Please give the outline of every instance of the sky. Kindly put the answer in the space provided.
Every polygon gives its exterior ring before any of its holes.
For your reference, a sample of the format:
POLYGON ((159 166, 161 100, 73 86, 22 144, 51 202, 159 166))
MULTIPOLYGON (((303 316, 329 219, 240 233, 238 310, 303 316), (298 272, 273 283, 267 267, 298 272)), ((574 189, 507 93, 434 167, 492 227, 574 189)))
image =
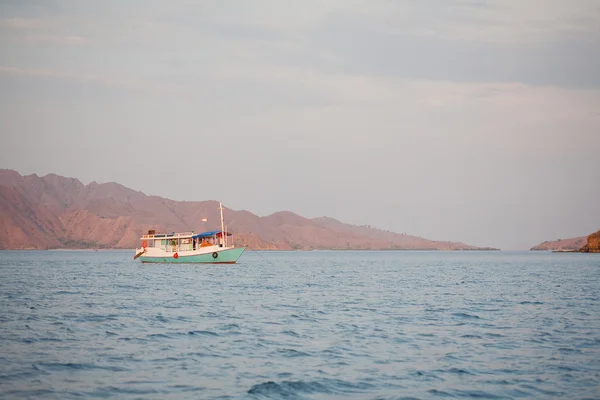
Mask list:
POLYGON ((329 216, 350 224, 365 225, 435 240, 450 240, 511 250, 529 248, 542 241, 586 235, 600 228, 600 2, 593 0, 421 0, 417 1, 351 0, 238 0, 186 1, 124 0, 118 1, 0 0, 0 166, 26 174, 57 174, 80 179, 84 183, 113 181, 142 192, 178 200, 220 200, 228 207, 265 215, 286 209, 307 217, 329 216))

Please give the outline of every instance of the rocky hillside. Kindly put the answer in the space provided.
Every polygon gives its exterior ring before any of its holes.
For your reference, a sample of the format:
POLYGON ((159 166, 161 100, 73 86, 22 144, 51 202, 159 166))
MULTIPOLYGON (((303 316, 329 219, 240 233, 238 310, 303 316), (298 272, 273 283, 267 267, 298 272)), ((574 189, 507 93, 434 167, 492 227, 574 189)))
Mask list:
POLYGON ((578 250, 587 243, 587 238, 584 236, 580 237, 564 239, 559 239, 552 241, 546 241, 539 244, 529 250, 550 251, 567 251, 578 250))
MULTIPOLYGON (((201 232, 221 227, 217 201, 179 202, 138 192, 116 183, 92 183, 85 185, 78 180, 51 174, 41 177, 34 175, 22 176, 13 170, 0 170, 0 249, 102 248, 133 248, 139 245, 139 237, 150 228, 158 232, 187 231, 201 232)), ((482 250, 480 248, 462 243, 432 240, 370 228, 349 225, 330 218, 307 219, 291 212, 278 212, 265 217, 260 217, 247 211, 224 208, 224 213, 227 224, 236 244, 246 244, 255 249, 413 249, 436 250, 482 250)))
POLYGON ((581 247, 580 251, 583 252, 600 253, 600 230, 594 233, 593 233, 587 237, 587 243, 583 246, 581 247))
POLYGON ((600 231, 598 231, 586 237, 585 236, 567 239, 560 239, 553 241, 547 241, 539 244, 530 250, 560 251, 585 252, 600 252, 600 231))

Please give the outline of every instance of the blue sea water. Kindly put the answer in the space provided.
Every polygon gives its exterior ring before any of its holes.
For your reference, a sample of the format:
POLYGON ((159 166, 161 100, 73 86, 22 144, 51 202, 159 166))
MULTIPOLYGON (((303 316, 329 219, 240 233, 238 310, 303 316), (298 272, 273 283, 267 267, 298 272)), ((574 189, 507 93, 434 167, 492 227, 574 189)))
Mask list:
POLYGON ((309 252, 244 252, 237 265, 151 265, 132 260, 133 252, 35 251, 28 252, 0 251, 0 398, 73 399, 83 398, 156 399, 343 399, 458 398, 600 398, 600 256, 588 254, 562 254, 527 252, 416 252, 327 251, 309 252))

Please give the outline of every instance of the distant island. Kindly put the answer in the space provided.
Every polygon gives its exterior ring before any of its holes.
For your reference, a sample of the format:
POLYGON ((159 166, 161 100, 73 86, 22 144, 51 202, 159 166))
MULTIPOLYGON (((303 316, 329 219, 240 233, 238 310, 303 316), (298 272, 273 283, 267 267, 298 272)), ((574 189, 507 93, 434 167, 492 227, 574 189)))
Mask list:
POLYGON ((580 237, 563 239, 559 239, 552 241, 545 241, 531 248, 530 250, 535 251, 573 251, 578 250, 582 247, 587 243, 587 236, 582 236, 580 237))
MULTIPOLYGON (((35 174, 24 176, 13 170, 1 169, 0 174, 0 249, 131 249, 140 245, 139 237, 152 228, 158 232, 205 231, 216 228, 219 224, 218 205, 216 201, 179 202, 133 190, 117 183, 92 183, 85 185, 77 179, 51 174, 40 177, 35 174)), ((332 218, 324 217, 309 219, 288 211, 277 212, 268 216, 260 217, 248 211, 225 208, 225 217, 236 245, 248 245, 250 249, 265 250, 435 250, 467 251, 498 250, 490 247, 478 247, 459 242, 429 240, 424 238, 381 230, 366 226, 357 226, 343 223, 332 218)))
POLYGON ((587 236, 564 239, 559 239, 552 241, 545 241, 531 248, 532 251, 544 251, 567 252, 600 253, 600 230, 587 236))

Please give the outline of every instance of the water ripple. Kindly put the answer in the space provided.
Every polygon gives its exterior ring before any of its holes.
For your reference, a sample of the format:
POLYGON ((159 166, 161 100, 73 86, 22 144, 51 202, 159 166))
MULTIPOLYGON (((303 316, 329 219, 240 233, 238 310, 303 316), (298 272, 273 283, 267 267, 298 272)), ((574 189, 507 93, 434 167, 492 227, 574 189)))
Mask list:
POLYGON ((370 400, 442 398, 514 399, 519 398, 599 398, 600 376, 600 263, 597 256, 577 254, 473 252, 286 252, 244 253, 239 264, 231 266, 147 265, 132 261, 130 252, 2 252, 0 257, 0 399, 33 399, 76 398, 329 399, 352 398, 370 400))

